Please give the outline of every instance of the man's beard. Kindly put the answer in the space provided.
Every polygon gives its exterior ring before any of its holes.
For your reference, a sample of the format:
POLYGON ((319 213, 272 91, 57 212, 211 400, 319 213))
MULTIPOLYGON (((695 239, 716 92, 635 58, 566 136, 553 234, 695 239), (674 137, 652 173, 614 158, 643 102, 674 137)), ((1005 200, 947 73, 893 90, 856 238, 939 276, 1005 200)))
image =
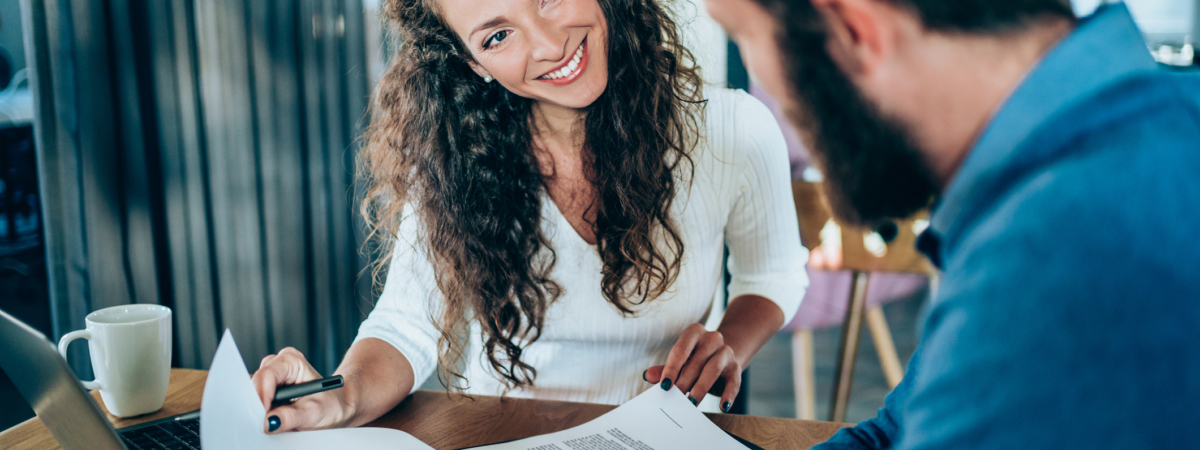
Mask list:
POLYGON ((928 206, 939 191, 938 185, 907 129, 869 103, 829 57, 824 38, 809 34, 805 36, 783 36, 779 43, 793 98, 781 99, 788 117, 798 128, 824 176, 824 189, 834 216, 843 223, 874 228, 888 221, 906 218, 928 206))

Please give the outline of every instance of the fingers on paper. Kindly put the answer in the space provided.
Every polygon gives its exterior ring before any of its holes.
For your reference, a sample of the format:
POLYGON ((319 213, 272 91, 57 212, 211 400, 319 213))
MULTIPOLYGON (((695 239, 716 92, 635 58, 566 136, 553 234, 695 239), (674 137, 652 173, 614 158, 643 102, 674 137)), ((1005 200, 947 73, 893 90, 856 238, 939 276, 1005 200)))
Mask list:
POLYGON ((643 380, 649 383, 654 383, 661 379, 662 373, 665 366, 659 365, 650 368, 644 371, 642 376, 643 380))
POLYGON ((326 429, 331 427, 338 423, 338 408, 335 402, 331 402, 331 393, 325 392, 301 398, 290 404, 284 404, 268 411, 264 428, 268 434, 276 434, 289 431, 304 431, 326 429), (276 423, 272 429, 272 421, 276 423))
POLYGON ((303 419, 305 414, 303 414, 298 403, 280 406, 269 411, 264 426, 264 430, 269 434, 276 434, 300 429, 303 425, 303 419))
POLYGON ((736 397, 740 389, 741 379, 741 370, 736 360, 732 348, 728 346, 722 346, 708 361, 695 384, 689 392, 689 396, 696 399, 702 399, 704 395, 711 392, 721 395, 721 405, 724 409, 727 402, 732 402, 736 397))
MULTIPOLYGON (((710 361, 725 345, 722 334, 718 332, 705 332, 700 338, 690 357, 684 365, 679 374, 676 383, 683 392, 690 392, 701 376, 702 371, 706 368, 710 361)), ((697 400, 703 397, 692 397, 697 400)))
POLYGON ((667 361, 662 371, 659 381, 664 389, 670 388, 678 378, 681 370, 693 352, 701 337, 705 331, 702 325, 698 324, 692 324, 684 330, 679 339, 670 351, 667 361))

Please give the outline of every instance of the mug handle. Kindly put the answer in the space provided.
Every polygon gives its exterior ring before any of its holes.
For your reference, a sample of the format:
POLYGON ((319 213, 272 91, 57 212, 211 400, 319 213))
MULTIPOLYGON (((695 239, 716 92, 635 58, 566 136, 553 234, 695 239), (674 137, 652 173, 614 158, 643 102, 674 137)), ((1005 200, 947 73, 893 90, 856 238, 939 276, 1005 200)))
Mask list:
MULTIPOLYGON (((58 351, 64 359, 67 359, 67 350, 69 345, 73 340, 81 338, 92 340, 92 334, 87 330, 79 330, 67 334, 62 337, 58 345, 58 351)), ((79 380, 85 388, 89 390, 100 389, 101 387, 100 383, 94 380, 90 381, 79 380)))

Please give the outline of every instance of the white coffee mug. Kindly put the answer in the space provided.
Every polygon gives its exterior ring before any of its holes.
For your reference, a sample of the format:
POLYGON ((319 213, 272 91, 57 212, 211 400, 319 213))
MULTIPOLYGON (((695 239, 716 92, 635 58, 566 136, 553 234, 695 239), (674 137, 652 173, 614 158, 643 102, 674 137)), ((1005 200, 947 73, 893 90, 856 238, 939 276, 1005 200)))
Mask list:
POLYGON ((85 318, 86 329, 68 333, 61 338, 57 349, 66 359, 68 344, 76 338, 87 338, 95 381, 82 381, 86 389, 99 389, 105 406, 110 413, 119 417, 130 417, 158 411, 164 403, 169 380, 172 349, 172 311, 160 305, 132 304, 106 308, 91 313, 85 318))

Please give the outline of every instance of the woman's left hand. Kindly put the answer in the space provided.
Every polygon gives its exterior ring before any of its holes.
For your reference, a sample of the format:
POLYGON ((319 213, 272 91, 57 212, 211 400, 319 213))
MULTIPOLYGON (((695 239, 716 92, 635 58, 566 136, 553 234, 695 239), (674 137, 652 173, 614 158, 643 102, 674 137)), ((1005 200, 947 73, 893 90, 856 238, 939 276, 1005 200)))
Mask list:
POLYGON ((705 394, 710 393, 721 397, 720 407, 722 411, 728 411, 740 388, 743 368, 736 356, 733 348, 726 344, 724 336, 718 331, 708 331, 700 324, 691 324, 682 334, 670 352, 665 365, 652 367, 643 373, 643 379, 649 382, 659 384, 665 391, 676 385, 685 393, 693 404, 698 404, 705 394))

